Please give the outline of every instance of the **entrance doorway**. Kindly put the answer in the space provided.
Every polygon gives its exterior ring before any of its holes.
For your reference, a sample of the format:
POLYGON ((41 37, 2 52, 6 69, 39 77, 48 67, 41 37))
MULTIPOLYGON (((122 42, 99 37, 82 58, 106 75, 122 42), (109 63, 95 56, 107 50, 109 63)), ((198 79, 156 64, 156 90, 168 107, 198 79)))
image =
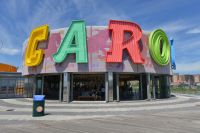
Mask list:
POLYGON ((44 81, 43 94, 44 94, 46 99, 54 100, 58 100, 59 99, 59 95, 60 81, 60 75, 47 75, 49 76, 44 76, 44 81))
POLYGON ((73 81, 72 86, 73 90, 73 100, 84 101, 104 101, 105 99, 105 75, 103 74, 73 74, 73 81))
POLYGON ((120 74, 119 77, 119 94, 120 100, 139 100, 140 98, 140 77, 139 75, 127 74, 120 74))

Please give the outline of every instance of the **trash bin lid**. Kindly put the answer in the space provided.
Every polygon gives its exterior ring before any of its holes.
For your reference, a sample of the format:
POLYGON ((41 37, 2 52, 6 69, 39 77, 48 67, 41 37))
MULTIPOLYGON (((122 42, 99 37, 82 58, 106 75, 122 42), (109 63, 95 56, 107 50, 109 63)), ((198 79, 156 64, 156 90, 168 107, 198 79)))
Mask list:
POLYGON ((36 101, 43 101, 45 97, 45 95, 34 95, 33 100, 36 101))

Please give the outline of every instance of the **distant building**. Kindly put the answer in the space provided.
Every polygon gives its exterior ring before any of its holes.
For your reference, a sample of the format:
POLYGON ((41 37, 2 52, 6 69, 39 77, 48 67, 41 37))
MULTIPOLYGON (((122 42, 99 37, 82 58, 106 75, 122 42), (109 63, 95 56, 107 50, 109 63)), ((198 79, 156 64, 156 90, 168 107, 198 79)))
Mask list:
POLYGON ((194 75, 194 82, 196 83, 200 83, 200 75, 194 75))
POLYGON ((178 73, 174 73, 171 78, 171 85, 176 85, 185 84, 192 85, 196 85, 200 83, 200 74, 188 75, 189 74, 185 75, 179 74, 178 73))
POLYGON ((4 98, 19 97, 31 97, 30 92, 32 92, 32 90, 30 91, 26 91, 29 90, 31 89, 25 88, 25 83, 24 85, 25 80, 20 72, 17 72, 17 67, 2 63, 0 63, 0 98, 4 98))
POLYGON ((0 72, 17 72, 17 68, 14 66, 12 66, 8 64, 0 63, 0 72))

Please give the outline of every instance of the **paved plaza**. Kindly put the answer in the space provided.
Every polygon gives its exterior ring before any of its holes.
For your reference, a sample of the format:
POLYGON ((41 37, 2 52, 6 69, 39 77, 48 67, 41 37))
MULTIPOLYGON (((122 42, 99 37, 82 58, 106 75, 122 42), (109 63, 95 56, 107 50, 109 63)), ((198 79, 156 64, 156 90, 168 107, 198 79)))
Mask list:
POLYGON ((69 104, 64 103, 60 103, 56 101, 46 101, 46 115, 43 117, 32 117, 32 99, 21 98, 15 99, 0 99, 0 133, 34 133, 38 132, 45 133, 110 133, 135 133, 133 132, 142 133, 178 133, 176 132, 185 133, 193 132, 195 133, 199 133, 200 129, 200 97, 193 97, 185 95, 178 95, 178 96, 163 100, 140 101, 114 102, 110 103, 98 102, 73 102, 69 104))

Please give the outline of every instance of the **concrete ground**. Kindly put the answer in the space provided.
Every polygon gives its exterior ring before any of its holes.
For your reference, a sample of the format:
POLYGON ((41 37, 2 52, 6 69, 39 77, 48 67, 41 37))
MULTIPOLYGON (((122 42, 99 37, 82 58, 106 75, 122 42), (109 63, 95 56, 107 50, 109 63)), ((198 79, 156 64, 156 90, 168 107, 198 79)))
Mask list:
POLYGON ((31 99, 0 99, 0 133, 69 133, 135 133, 180 133, 200 133, 200 97, 183 96, 179 96, 165 100, 137 101, 115 103, 117 102, 109 103, 96 103, 86 102, 66 104, 53 101, 46 101, 46 112, 47 114, 43 117, 38 117, 36 118, 31 116, 32 110, 32 103, 31 99))

